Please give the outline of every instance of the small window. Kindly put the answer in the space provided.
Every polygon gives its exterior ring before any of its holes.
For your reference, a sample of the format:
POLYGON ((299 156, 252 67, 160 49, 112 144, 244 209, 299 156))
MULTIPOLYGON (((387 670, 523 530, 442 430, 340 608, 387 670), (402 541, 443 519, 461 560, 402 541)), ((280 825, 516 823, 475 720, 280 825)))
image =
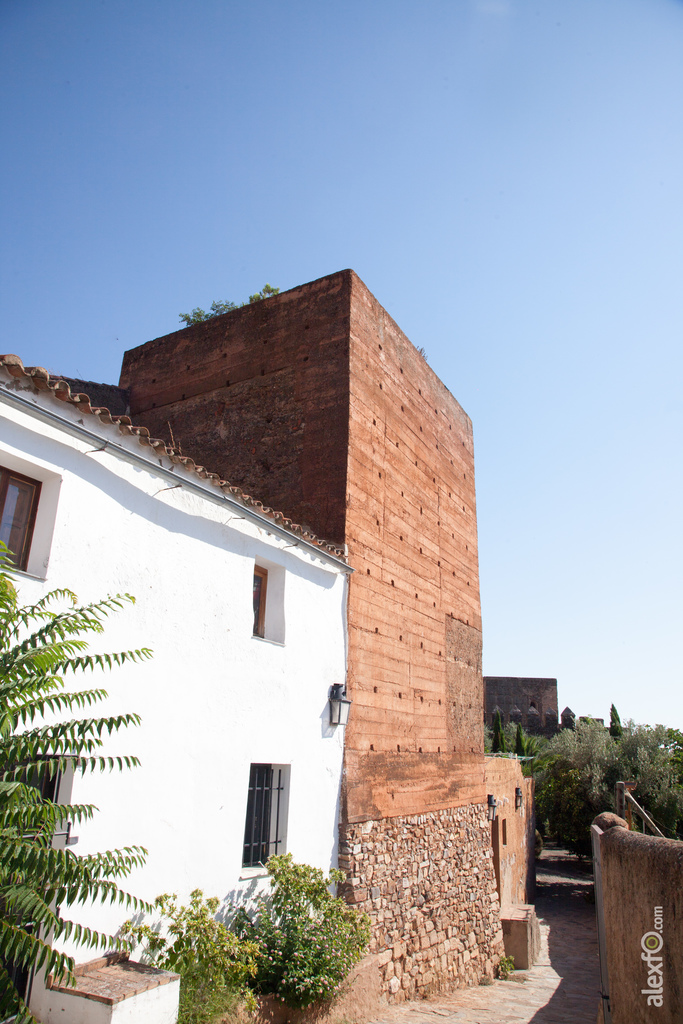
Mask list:
POLYGON ((285 592, 286 572, 283 566, 260 559, 253 566, 253 638, 283 645, 285 641, 285 592))
POLYGON ((265 864, 270 856, 286 852, 286 832, 288 799, 289 765, 251 764, 250 772, 243 852, 243 867, 257 867, 265 864))
POLYGON ((19 570, 26 570, 41 487, 41 483, 7 469, 0 467, 0 538, 7 546, 12 561, 19 570))
POLYGON ((507 845, 507 820, 503 818, 502 823, 502 845, 505 846, 507 845))
POLYGON ((263 638, 265 635, 265 622, 266 596, 268 576, 268 571, 260 567, 256 566, 254 570, 253 585, 253 608, 254 614, 253 635, 263 638))

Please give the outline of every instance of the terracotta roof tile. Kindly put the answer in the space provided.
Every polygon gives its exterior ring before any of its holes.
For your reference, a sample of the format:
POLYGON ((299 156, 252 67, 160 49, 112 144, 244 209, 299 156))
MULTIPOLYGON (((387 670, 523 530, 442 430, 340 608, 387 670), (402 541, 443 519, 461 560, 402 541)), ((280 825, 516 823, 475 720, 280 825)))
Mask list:
POLYGON ((278 511, 265 506, 262 502, 194 462, 191 458, 180 454, 160 439, 151 437, 146 427, 133 425, 129 415, 112 414, 105 406, 92 405, 90 397, 82 392, 72 392, 69 382, 65 379, 53 377, 45 368, 25 366, 20 358, 13 354, 0 355, 0 367, 4 367, 13 377, 28 381, 39 391, 49 391, 55 399, 77 407, 78 411, 94 416, 100 423, 117 427, 123 436, 136 436, 142 445, 151 446, 157 454, 165 455, 173 463, 179 465, 234 497, 246 506, 254 508, 261 514, 289 531, 339 558, 345 558, 343 549, 316 536, 278 511))

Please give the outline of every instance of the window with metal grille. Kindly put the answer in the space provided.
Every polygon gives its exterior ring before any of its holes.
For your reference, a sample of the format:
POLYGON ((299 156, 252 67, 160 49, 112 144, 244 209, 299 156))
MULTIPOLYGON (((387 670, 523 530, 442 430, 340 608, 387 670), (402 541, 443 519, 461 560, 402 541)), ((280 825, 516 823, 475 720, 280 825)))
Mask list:
POLYGON ((266 864, 269 856, 285 852, 286 825, 288 797, 289 765, 251 764, 243 850, 243 867, 255 867, 266 864))

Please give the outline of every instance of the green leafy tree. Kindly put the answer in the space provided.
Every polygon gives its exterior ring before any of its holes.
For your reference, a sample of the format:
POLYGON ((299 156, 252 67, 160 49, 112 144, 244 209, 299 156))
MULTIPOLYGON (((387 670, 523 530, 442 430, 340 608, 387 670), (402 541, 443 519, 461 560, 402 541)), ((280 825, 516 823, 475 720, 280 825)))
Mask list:
POLYGON ((593 721, 578 721, 575 730, 563 730, 550 741, 542 758, 536 784, 537 820, 546 825, 553 838, 583 856, 590 854, 590 826, 594 817, 603 811, 615 809, 614 788, 617 780, 634 779, 638 783, 634 796, 665 833, 673 835, 683 816, 683 788, 678 781, 676 761, 666 729, 662 726, 653 727, 626 722, 620 739, 615 741, 600 723, 593 721))
POLYGON ((618 711, 612 702, 610 709, 610 717, 609 734, 615 739, 620 739, 623 734, 623 729, 618 711))
POLYGON ((676 778, 677 784, 683 786, 683 732, 669 727, 666 731, 666 745, 670 755, 672 767, 676 778))
POLYGON ((256 988, 263 994, 274 993, 290 1007, 301 1008, 332 997, 351 969, 363 956, 370 939, 369 918, 348 906, 343 899, 331 895, 330 886, 345 880, 341 871, 333 870, 327 878, 320 869, 293 862, 291 854, 270 857, 266 866, 271 879, 271 891, 259 899, 254 922, 242 910, 235 924, 244 937, 255 941, 259 946, 256 988))
POLYGON ((80 608, 69 590, 52 591, 33 606, 19 607, 4 545, 0 555, 0 904, 0 1020, 15 1014, 17 1022, 33 1020, 13 981, 11 970, 43 969, 73 982, 74 959, 54 949, 54 943, 68 939, 94 948, 118 946, 118 940, 64 917, 64 909, 91 901, 112 902, 136 909, 147 906, 118 887, 118 882, 143 863, 147 852, 139 846, 79 857, 70 849, 53 849, 53 835, 70 823, 86 822, 96 809, 90 804, 59 805, 44 794, 50 782, 72 767, 79 773, 135 766, 137 757, 103 757, 99 752, 105 737, 140 721, 136 714, 63 719, 61 713, 82 712, 108 696, 102 688, 68 692, 65 680, 67 674, 88 672, 146 659, 152 653, 146 649, 110 654, 88 654, 84 634, 103 633, 103 619, 133 598, 123 594, 80 608))
POLYGON ((239 997, 245 998, 250 1009, 255 1009, 255 1000, 247 985, 256 973, 256 957, 260 949, 255 942, 239 938, 215 917, 220 901, 215 897, 205 898, 199 889, 192 891, 188 906, 179 906, 175 895, 160 895, 154 903, 162 918, 155 927, 130 921, 123 925, 121 938, 134 946, 143 944, 143 961, 181 975, 179 1018, 177 1024, 209 1024, 218 1016, 234 1010, 239 997))
POLYGON ((494 721, 492 748, 492 753, 506 752, 507 748, 504 730, 500 711, 496 711, 494 721))
POLYGON ((254 303, 278 294, 280 289, 266 283, 261 291, 249 296, 248 303, 237 304, 230 301, 213 301, 208 312, 198 307, 194 308, 191 313, 179 314, 179 318, 187 327, 211 319, 247 305, 254 303))
POLYGON ((633 795, 659 826, 666 835, 675 836, 683 824, 683 788, 679 781, 679 766, 670 746, 668 729, 659 724, 653 727, 627 722, 623 729, 623 735, 618 744, 619 758, 619 779, 636 779, 637 787, 633 795))

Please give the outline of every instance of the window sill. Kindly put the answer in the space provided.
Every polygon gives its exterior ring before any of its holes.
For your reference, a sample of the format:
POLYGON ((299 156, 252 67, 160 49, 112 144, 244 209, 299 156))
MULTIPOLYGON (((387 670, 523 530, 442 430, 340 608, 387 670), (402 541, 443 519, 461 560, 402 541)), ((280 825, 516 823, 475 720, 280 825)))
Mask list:
POLYGON ((269 644, 280 647, 284 647, 285 646, 284 642, 275 641, 265 637, 261 637, 256 634, 252 634, 252 639, 269 644))
POLYGON ((5 571, 11 573, 11 575, 40 582, 46 582, 48 576, 39 576, 24 570, 21 570, 11 566, 8 566, 5 571))
POLYGON ((268 877, 268 871, 266 867, 260 865, 253 867, 242 867, 239 877, 240 880, 244 880, 263 877, 268 877))

